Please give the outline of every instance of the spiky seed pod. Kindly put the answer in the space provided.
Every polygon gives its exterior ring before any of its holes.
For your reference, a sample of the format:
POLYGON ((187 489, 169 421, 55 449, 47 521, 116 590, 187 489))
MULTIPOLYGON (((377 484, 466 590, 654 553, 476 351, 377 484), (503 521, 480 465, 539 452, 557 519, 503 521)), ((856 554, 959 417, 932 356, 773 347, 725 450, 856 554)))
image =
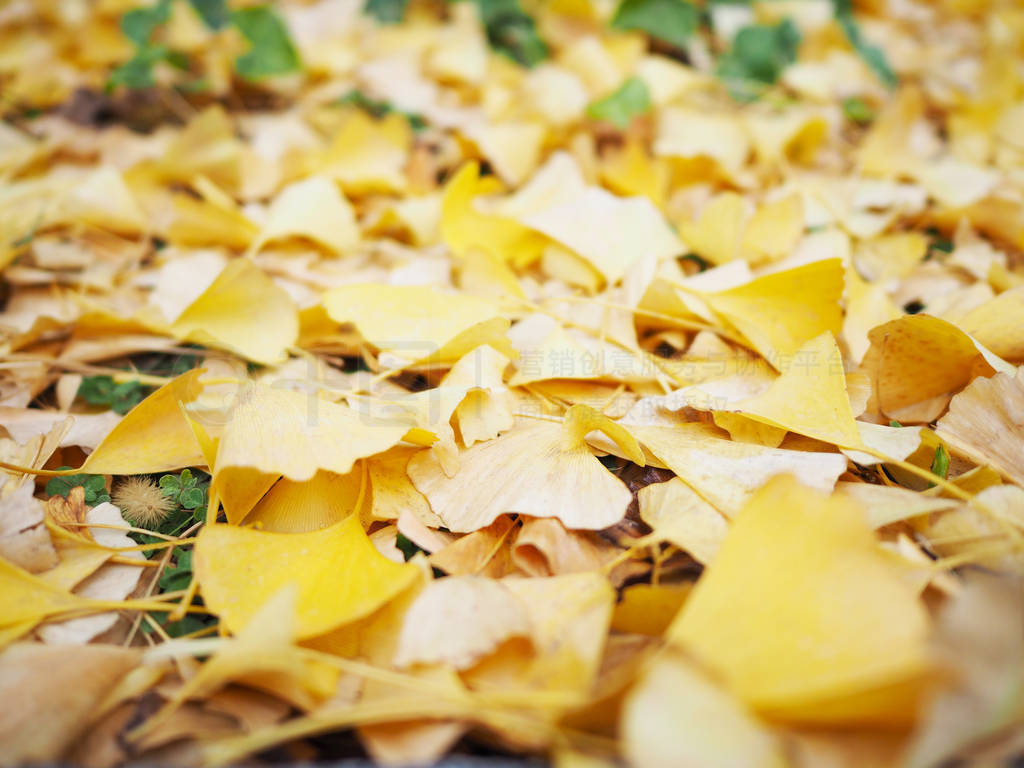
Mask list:
POLYGON ((154 529, 169 516, 175 507, 174 500, 164 495, 159 486, 146 476, 124 478, 114 489, 112 496, 113 503, 120 508, 125 519, 140 528, 154 529))

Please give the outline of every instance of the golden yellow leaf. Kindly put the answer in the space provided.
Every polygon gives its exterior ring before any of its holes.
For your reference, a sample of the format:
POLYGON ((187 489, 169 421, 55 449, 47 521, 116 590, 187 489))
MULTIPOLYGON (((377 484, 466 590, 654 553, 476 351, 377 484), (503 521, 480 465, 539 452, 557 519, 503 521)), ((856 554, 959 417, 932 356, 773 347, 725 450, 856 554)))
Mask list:
POLYGON ((843 291, 844 269, 839 259, 826 259, 790 269, 770 273, 737 287, 714 293, 705 293, 700 296, 713 311, 738 329, 770 364, 781 371, 805 343, 827 331, 836 336, 841 329, 842 314, 838 303, 843 291))
POLYGON ((669 637, 722 677, 737 696, 760 712, 791 721, 828 723, 907 722, 915 717, 915 697, 929 665, 926 641, 929 624, 927 613, 896 561, 880 548, 858 504, 801 486, 789 476, 772 480, 736 517, 716 559, 703 576, 670 630, 669 637))
POLYGON ((288 348, 296 342, 299 329, 298 310, 288 295, 248 259, 235 259, 229 263, 208 288, 171 323, 171 332, 181 340, 196 342, 216 348, 223 348, 253 362, 268 364, 282 362, 287 356, 288 348))
POLYGON ((406 612, 394 661, 397 666, 406 667, 415 663, 421 664, 440 663, 458 669, 469 667, 508 638, 530 636, 530 626, 527 609, 516 596, 497 581, 486 578, 469 576, 452 576, 431 583, 420 593, 406 612))
POLYGON ((464 294, 446 294, 427 286, 394 286, 375 284, 352 284, 333 289, 324 295, 324 305, 331 319, 341 323, 352 322, 367 342, 379 349, 389 351, 411 361, 455 361, 474 347, 487 344, 504 353, 511 354, 504 336, 509 324, 492 302, 464 294))
POLYGON ((765 724, 761 722, 738 701, 696 669, 690 661, 676 652, 662 653, 650 663, 624 701, 623 726, 624 750, 631 764, 640 768, 699 768, 712 765, 756 766, 766 768, 781 768, 787 764, 779 745, 765 724))
POLYGON ((206 604, 221 617, 223 625, 237 633, 248 624, 264 604, 284 586, 293 584, 297 587, 295 637, 302 638, 318 635, 365 616, 411 585, 417 574, 416 567, 392 563, 377 553, 364 533, 357 516, 350 516, 344 521, 318 531, 290 534, 264 532, 218 524, 205 527, 200 533, 195 548, 195 569, 206 604))
POLYGON ((334 182, 323 176, 312 176, 307 179, 288 186, 276 197, 267 214, 267 220, 260 234, 248 250, 251 255, 270 242, 295 237, 305 238, 325 247, 335 254, 341 254, 356 244, 359 238, 359 233, 352 207, 339 191, 334 182))
POLYGON ((667 427, 631 427, 636 437, 653 455, 727 518, 733 518, 760 488, 776 475, 792 474, 804 484, 822 491, 830 491, 841 474, 846 471, 847 459, 840 453, 824 453, 764 447, 756 444, 733 442, 712 426, 698 423, 667 427))
POLYGON ((460 454, 461 467, 453 477, 447 477, 433 453, 423 452, 410 461, 408 470, 413 482, 448 529, 457 532, 474 531, 489 525, 503 513, 519 513, 537 517, 558 517, 568 528, 599 529, 612 525, 622 517, 632 496, 624 485, 607 471, 586 445, 584 438, 591 430, 600 430, 614 440, 631 459, 640 464, 645 460, 633 437, 624 428, 582 404, 569 409, 562 424, 539 421, 515 428, 494 440, 478 444, 460 454), (557 484, 548 481, 555 477, 561 478, 557 484))
POLYGON ((953 395, 978 376, 987 377, 998 371, 1013 372, 1013 368, 983 347, 954 325, 935 317, 920 314, 902 317, 875 328, 869 333, 870 346, 860 368, 872 378, 873 404, 884 416, 903 422, 928 422, 940 415, 953 395))
POLYGON ((128 413, 89 456, 81 467, 82 471, 97 474, 138 474, 159 472, 204 464, 204 456, 181 407, 195 401, 204 388, 200 380, 203 370, 191 370, 176 378, 153 393, 128 413))
POLYGON ((940 419, 937 425, 937 435, 950 446, 954 453, 961 454, 978 464, 990 466, 1015 483, 1024 484, 1024 438, 1020 430, 1020 415, 1024 410, 1024 368, 1019 368, 1015 375, 1002 371, 989 378, 977 378, 951 399, 948 413, 940 419))
POLYGON ((71 653, 66 647, 24 643, 11 646, 0 655, 0 694, 10 703, 0 726, 0 739, 4 743, 3 765, 55 762, 62 759, 66 750, 85 734, 97 705, 140 661, 139 650, 106 645, 90 645, 75 648, 71 653))
POLYGON ((638 545, 660 542, 668 542, 687 552, 704 566, 713 561, 728 531, 728 524, 725 517, 703 499, 689 486, 677 477, 663 483, 654 483, 641 489, 637 494, 640 518, 654 530, 640 539, 638 545))

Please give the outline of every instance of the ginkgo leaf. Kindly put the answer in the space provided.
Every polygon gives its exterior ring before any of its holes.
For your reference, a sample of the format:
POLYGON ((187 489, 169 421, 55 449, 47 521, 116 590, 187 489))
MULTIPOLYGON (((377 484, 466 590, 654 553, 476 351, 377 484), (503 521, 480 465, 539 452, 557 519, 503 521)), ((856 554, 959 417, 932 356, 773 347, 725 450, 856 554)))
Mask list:
POLYGON ((248 383, 239 394, 219 442, 215 467, 216 476, 231 468, 252 468, 266 474, 281 475, 295 481, 311 480, 318 469, 343 475, 349 472, 357 459, 384 451, 398 442, 408 429, 408 425, 384 422, 372 423, 351 408, 300 392, 248 383))
POLYGON ((765 392, 737 403, 734 408, 739 413, 758 421, 844 447, 857 447, 863 443, 854 419, 848 395, 841 355, 832 333, 826 332, 802 345, 794 354, 791 362, 765 392))
POLYGON ((631 765, 641 768, 696 768, 709 765, 759 766, 765 768, 779 768, 787 764, 773 735, 744 705, 701 673, 680 653, 669 651, 660 655, 650 663, 624 701, 623 724, 624 749, 631 765))
POLYGON ((543 577, 564 574, 598 570, 618 557, 619 549, 590 531, 570 531, 556 518, 528 518, 523 520, 511 551, 512 562, 526 574, 543 577))
POLYGON ((620 198, 599 187, 587 187, 578 197, 529 214, 520 219, 523 224, 546 235, 582 257, 600 272, 609 284, 617 283, 633 263, 646 260, 657 261, 681 254, 685 249, 653 203, 646 197, 620 198))
POLYGON ((307 238, 327 248, 335 254, 343 253, 358 242, 359 234, 353 209, 331 180, 322 176, 311 176, 284 189, 273 202, 267 214, 267 220, 260 234, 249 250, 250 254, 257 252, 268 242, 295 237, 307 238))
POLYGON ((190 370, 154 392, 128 413, 89 456, 80 469, 91 474, 139 474, 173 470, 205 463, 203 454, 192 430, 180 406, 194 402, 204 389, 200 380, 203 370, 190 370))
POLYGON ((775 475, 792 474, 805 485, 823 491, 830 491, 841 474, 846 471, 847 459, 840 453, 819 453, 766 447, 750 443, 740 443, 725 439, 723 434, 710 425, 695 423, 668 427, 630 427, 636 438, 656 457, 721 513, 730 519, 738 514, 751 497, 775 475))
POLYGON ((689 486, 677 477, 663 483, 654 483, 641 489, 637 494, 640 518, 654 530, 636 543, 668 542, 691 554, 701 564, 707 565, 714 559, 728 531, 728 524, 725 517, 703 499, 689 486))
POLYGON ((528 637, 530 633, 528 611, 518 598, 499 582, 490 579, 470 576, 453 576, 430 583, 418 596, 406 612, 394 663, 401 668, 414 663, 442 663, 461 670, 470 666, 505 640, 513 636, 528 637))
POLYGON ((296 342, 299 330, 298 311, 288 294, 251 262, 246 259, 235 259, 229 263, 209 287, 176 318, 171 326, 172 333, 180 339, 228 349, 246 359, 265 364, 281 362, 286 358, 288 348, 296 342))
POLYGON ((324 305, 332 320, 353 323, 367 341, 379 349, 391 351, 409 360, 453 361, 460 358, 471 349, 482 344, 488 344, 500 351, 511 353, 503 336, 510 323, 500 315, 494 304, 486 300, 463 294, 445 294, 426 286, 392 286, 376 284, 352 284, 333 289, 324 296, 324 305))
POLYGON ((844 273, 842 263, 837 259, 826 259, 790 269, 770 273, 738 287, 700 295, 712 310, 738 329, 767 361, 780 371, 795 359, 797 352, 805 343, 827 331, 835 335, 840 332, 842 317, 839 301, 843 291, 844 273))
POLYGON ((966 456, 976 463, 991 466, 1002 475, 1019 484, 1024 484, 1024 437, 1021 433, 1020 416, 1024 407, 1024 368, 1019 368, 1015 375, 1002 371, 989 378, 977 378, 951 399, 948 413, 938 421, 936 434, 956 452, 966 456))
POLYGON ((836 495, 850 498, 866 511, 869 524, 874 528, 879 528, 896 522, 931 513, 950 509, 958 505, 957 500, 945 498, 931 498, 910 490, 895 486, 885 486, 866 483, 840 481, 835 486, 836 495))
POLYGON ((140 662, 140 650, 108 645, 90 645, 76 648, 72 654, 66 647, 24 643, 15 645, 0 654, 0 693, 7 702, 18 701, 18 706, 9 708, 0 726, 0 737, 4 745, 4 763, 9 765, 54 762, 62 759, 66 750, 82 737, 99 702, 140 662))
POLYGON ((351 472, 341 475, 322 470, 318 471, 310 480, 299 482, 283 478, 279 479, 244 518, 243 524, 263 531, 285 533, 304 533, 329 527, 358 511, 357 504, 361 499, 368 501, 368 481, 361 467, 357 466, 351 472))
MULTIPOLYGON (((382 120, 375 120, 361 110, 353 110, 346 117, 333 138, 329 147, 311 163, 311 170, 336 181, 349 193, 364 193, 370 191, 402 191, 407 185, 403 170, 407 160, 411 137, 408 121, 404 116, 395 114, 387 115, 382 120)), ((354 219, 350 216, 337 223, 356 233, 354 219)))
POLYGON ((743 197, 735 192, 726 192, 717 196, 704 207, 696 221, 685 221, 680 224, 680 235, 693 251, 712 264, 720 265, 739 257, 741 240, 746 210, 743 197))
POLYGON ((294 585, 282 585, 258 606, 242 628, 231 638, 170 642, 149 651, 147 661, 212 654, 189 680, 179 687, 163 707, 127 736, 130 741, 139 741, 152 733, 189 699, 206 697, 231 682, 266 691, 296 707, 309 710, 325 700, 335 689, 339 674, 337 668, 310 657, 294 644, 295 633, 301 623, 298 590, 294 585))
POLYGON ((491 347, 485 345, 472 350, 456 363, 440 383, 439 387, 465 388, 466 394, 455 410, 452 418, 457 425, 464 445, 470 448, 474 443, 495 438, 498 434, 511 428, 514 422, 511 393, 503 381, 503 373, 509 362, 509 358, 491 347))
POLYGON ((847 498, 829 497, 785 477, 774 480, 752 499, 734 521, 717 557, 700 581, 669 631, 669 637, 722 677, 730 691, 757 710, 789 721, 827 723, 890 722, 911 720, 929 662, 926 641, 929 624, 928 615, 898 563, 879 547, 860 507, 847 498), (746 641, 751 631, 759 640, 755 645, 746 641))
POLYGON ((417 574, 416 567, 393 563, 377 553, 364 532, 356 515, 319 531, 291 534, 271 533, 218 524, 206 526, 200 533, 195 546, 195 569, 206 604, 219 615, 225 627, 237 633, 249 623, 267 601, 286 585, 293 584, 297 586, 295 636, 301 639, 318 635, 365 616, 411 585, 417 574))
POLYGON ((460 470, 451 478, 445 474, 433 454, 424 451, 410 461, 408 471, 413 482, 448 529, 457 532, 473 531, 488 525, 504 513, 519 513, 537 517, 558 517, 568 528, 602 529, 621 519, 632 497, 624 485, 606 470, 586 445, 584 438, 592 430, 604 431, 636 463, 643 464, 643 456, 633 437, 621 426, 582 404, 569 409, 562 424, 540 421, 515 428, 494 440, 478 444, 460 454, 460 470), (557 484, 548 481, 553 477, 561 478, 557 484))
POLYGON ((524 258, 524 254, 539 255, 544 239, 502 212, 488 213, 477 210, 475 203, 477 198, 493 190, 479 175, 479 167, 473 163, 466 163, 445 186, 440 226, 442 238, 455 254, 464 257, 471 250, 483 250, 501 261, 524 258))
POLYGON ((936 317, 920 314, 898 318, 875 328, 868 334, 871 345, 863 359, 861 369, 871 377, 874 406, 887 417, 903 422, 928 422, 940 415, 953 395, 978 376, 988 377, 997 372, 1013 373, 1014 369, 955 326, 936 317))

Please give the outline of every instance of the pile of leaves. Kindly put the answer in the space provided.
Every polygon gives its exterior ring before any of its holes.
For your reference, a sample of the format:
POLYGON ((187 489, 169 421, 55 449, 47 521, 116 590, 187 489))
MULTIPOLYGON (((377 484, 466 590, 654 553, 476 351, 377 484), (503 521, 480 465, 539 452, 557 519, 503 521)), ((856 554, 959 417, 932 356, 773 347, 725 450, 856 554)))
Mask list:
POLYGON ((540 758, 557 766, 910 766, 998 763, 1024 754, 1024 72, 1024 10, 1015 0, 620 0, 280 0, 106 0, 98 3, 12 0, 0 9, 0 700, 0 764, 220 766, 254 760, 317 760, 364 754, 380 765, 427 764, 451 752, 540 758))

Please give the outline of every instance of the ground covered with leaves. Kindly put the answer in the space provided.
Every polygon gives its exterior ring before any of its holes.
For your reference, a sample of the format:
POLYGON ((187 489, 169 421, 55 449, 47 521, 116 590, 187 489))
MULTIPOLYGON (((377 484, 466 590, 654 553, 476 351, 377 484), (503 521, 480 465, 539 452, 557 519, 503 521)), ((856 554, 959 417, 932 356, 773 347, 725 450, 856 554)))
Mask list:
POLYGON ((269 5, 233 0, 9 0, 0 7, 0 765, 50 761, 100 768, 129 764, 196 766, 367 755, 380 765, 427 764, 451 752, 541 759, 559 767, 998 765, 1024 755, 1024 195, 1024 10, 1015 0, 549 0, 287 0, 269 5))

